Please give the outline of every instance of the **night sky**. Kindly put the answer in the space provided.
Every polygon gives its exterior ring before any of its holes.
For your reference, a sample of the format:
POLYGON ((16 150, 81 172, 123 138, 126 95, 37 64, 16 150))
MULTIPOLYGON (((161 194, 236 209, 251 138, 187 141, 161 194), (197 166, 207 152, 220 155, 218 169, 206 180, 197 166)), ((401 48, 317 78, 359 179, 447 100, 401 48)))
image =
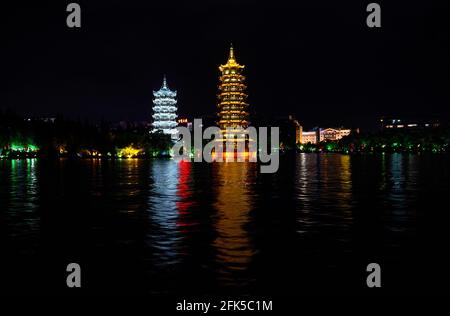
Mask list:
POLYGON ((58 113, 71 118, 117 121, 150 121, 153 90, 159 89, 165 72, 170 87, 178 91, 179 114, 193 117, 215 113, 219 63, 226 63, 230 42, 234 45, 238 62, 245 64, 250 106, 254 112, 273 117, 293 113, 306 128, 325 125, 373 128, 381 115, 395 115, 411 117, 435 117, 445 121, 449 119, 450 83, 448 17, 450 13, 448 1, 379 1, 382 8, 382 29, 369 29, 366 24, 366 5, 372 1, 230 1, 109 1, 78 1, 82 11, 82 28, 71 29, 66 26, 66 7, 70 0, 51 4, 45 1, 19 2, 13 7, 2 6, 2 50, 4 54, 2 72, 6 83, 1 86, 0 108, 10 108, 25 116, 54 116, 58 113))

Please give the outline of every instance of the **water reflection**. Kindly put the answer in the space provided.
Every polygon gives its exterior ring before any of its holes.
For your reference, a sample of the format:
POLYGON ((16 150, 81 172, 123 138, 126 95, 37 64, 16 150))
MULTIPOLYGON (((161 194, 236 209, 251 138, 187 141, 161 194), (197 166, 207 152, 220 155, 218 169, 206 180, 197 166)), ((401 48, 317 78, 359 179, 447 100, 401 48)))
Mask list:
POLYGON ((225 284, 230 283, 235 284, 239 276, 239 272, 245 271, 248 267, 254 253, 253 245, 251 244, 248 233, 245 228, 249 221, 249 213, 252 209, 253 199, 252 199, 254 179, 253 170, 257 165, 249 163, 218 163, 214 165, 215 188, 217 197, 213 207, 218 211, 213 224, 217 235, 213 245, 217 252, 216 261, 220 267, 220 279, 225 284))
MULTIPOLYGON (((151 161, 132 159, 119 161, 81 160, 74 161, 0 160, 0 244, 5 249, 6 269, 12 276, 4 282, 8 287, 15 283, 18 292, 28 285, 30 275, 38 275, 43 270, 54 274, 53 283, 45 284, 58 292, 60 283, 59 267, 69 260, 81 260, 91 268, 90 285, 86 290, 98 294, 133 289, 155 293, 238 293, 253 294, 262 288, 265 294, 290 293, 289 286, 310 290, 315 284, 320 291, 331 284, 357 289, 361 279, 360 267, 370 260, 383 262, 396 276, 406 267, 411 267, 407 272, 420 267, 448 263, 442 253, 446 245, 448 216, 444 208, 450 188, 448 161, 447 157, 396 154, 376 155, 301 154, 281 159, 279 173, 259 175, 257 165, 250 163, 225 163, 203 164, 158 160, 151 161), (34 268, 28 262, 43 263, 34 268)), ((397 288, 415 288, 411 281, 407 286, 397 282, 397 288)))
POLYGON ((189 231, 188 228, 191 226, 195 226, 199 224, 193 217, 191 213, 192 209, 195 207, 196 203, 193 198, 192 185, 192 176, 191 172, 192 166, 191 162, 180 161, 178 162, 179 174, 177 188, 177 200, 176 205, 179 215, 178 222, 177 224, 181 233, 185 233, 189 231))
POLYGON ((350 157, 345 155, 325 154, 306 154, 302 153, 297 157, 296 178, 296 192, 299 204, 299 209, 298 220, 301 225, 298 233, 303 233, 311 229, 313 230, 317 228, 317 224, 327 222, 336 224, 335 218, 339 220, 339 225, 349 225, 352 220, 352 186, 350 157))
POLYGON ((389 156, 389 170, 387 175, 388 181, 388 189, 386 197, 386 216, 390 216, 390 220, 386 222, 389 229, 395 232, 405 231, 411 225, 405 225, 407 221, 413 220, 415 216, 414 205, 416 200, 415 196, 415 192, 418 182, 417 155, 406 155, 395 153, 389 156))
POLYGON ((2 160, 2 173, 0 181, 0 189, 2 192, 1 200, 3 221, 4 229, 7 233, 8 237, 13 245, 12 250, 17 250, 23 253, 32 253, 37 251, 38 238, 40 227, 40 217, 38 211, 39 183, 37 173, 37 159, 27 159, 25 160, 2 160))
MULTIPOLYGON (((103 188, 107 187, 111 184, 107 182, 112 180, 114 187, 114 200, 121 206, 119 212, 131 218, 139 213, 145 203, 144 198, 147 195, 145 185, 149 181, 143 177, 147 174, 142 172, 143 168, 147 167, 146 163, 137 159, 125 159, 119 160, 115 163, 112 175, 105 175, 102 171, 102 164, 105 163, 98 159, 91 162, 94 173, 92 178, 96 179, 96 184, 103 188), (112 179, 104 178, 111 176, 112 179)), ((109 191, 104 193, 109 195, 109 191)))
POLYGON ((177 224, 179 213, 178 214, 177 202, 179 198, 178 192, 180 165, 176 162, 171 160, 159 160, 153 162, 151 166, 151 183, 148 201, 148 209, 151 225, 148 234, 148 245, 153 251, 156 259, 154 264, 158 266, 165 266, 176 263, 179 258, 177 250, 181 237, 177 224))

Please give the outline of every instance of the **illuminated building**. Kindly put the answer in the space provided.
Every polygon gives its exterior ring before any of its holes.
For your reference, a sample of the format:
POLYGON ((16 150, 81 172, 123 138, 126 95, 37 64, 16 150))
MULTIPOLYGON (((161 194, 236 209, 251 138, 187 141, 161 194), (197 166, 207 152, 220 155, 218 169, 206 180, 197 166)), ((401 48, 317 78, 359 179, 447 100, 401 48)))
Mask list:
POLYGON ((193 128, 193 125, 191 121, 190 121, 186 118, 180 118, 177 120, 178 126, 187 127, 191 132, 193 128))
POLYGON ((320 129, 319 132, 319 140, 320 142, 325 141, 335 141, 339 140, 344 137, 349 135, 351 133, 351 129, 345 129, 341 128, 335 129, 331 128, 328 128, 324 129, 320 129))
POLYGON ((152 132, 161 131, 165 134, 171 135, 172 139, 176 139, 178 137, 176 128, 178 124, 176 120, 177 116, 176 112, 177 110, 177 102, 176 100, 177 92, 169 89, 167 83, 165 75, 164 77, 162 87, 157 91, 153 91, 154 98, 153 103, 153 128, 152 132))
POLYGON ((293 122, 295 126, 295 143, 297 144, 301 144, 302 142, 302 138, 303 128, 300 124, 296 119, 293 119, 293 122))
POLYGON ((338 129, 332 128, 316 128, 311 131, 302 132, 302 139, 301 144, 305 144, 309 143, 314 144, 325 141, 337 141, 341 139, 346 136, 350 135, 352 129, 336 128, 338 129))
POLYGON ((249 113, 247 112, 248 104, 246 102, 247 96, 246 92, 245 77, 241 74, 245 66, 237 63, 234 53, 233 46, 231 46, 227 63, 218 67, 221 73, 220 80, 217 106, 218 110, 218 125, 224 134, 224 138, 234 138, 239 131, 248 127, 249 123, 248 118, 249 113), (233 129, 232 134, 228 135, 225 132, 226 129, 233 129))
POLYGON ((301 143, 304 144, 309 144, 307 143, 316 144, 317 142, 317 132, 315 131, 308 131, 306 132, 302 132, 302 139, 301 143))
POLYGON ((189 123, 187 118, 180 118, 177 120, 178 124, 182 125, 180 124, 187 124, 189 123))
POLYGON ((417 119, 413 120, 409 119, 389 118, 381 118, 380 121, 382 130, 405 129, 412 129, 431 128, 435 128, 441 125, 438 120, 425 120, 417 119))

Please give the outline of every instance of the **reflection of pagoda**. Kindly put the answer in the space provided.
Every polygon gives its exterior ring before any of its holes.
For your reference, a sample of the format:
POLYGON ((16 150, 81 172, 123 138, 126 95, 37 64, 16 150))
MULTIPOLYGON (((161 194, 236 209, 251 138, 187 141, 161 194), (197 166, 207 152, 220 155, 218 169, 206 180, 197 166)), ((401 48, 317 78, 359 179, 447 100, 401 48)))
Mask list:
POLYGON ((214 241, 214 248, 218 250, 216 260, 220 267, 219 275, 220 281, 227 285, 233 285, 245 281, 241 278, 243 271, 248 271, 253 259, 255 247, 246 228, 250 220, 250 212, 254 206, 254 198, 253 186, 248 184, 254 183, 255 179, 255 175, 256 165, 247 163, 241 164, 230 164, 221 163, 213 165, 214 179, 213 186, 217 192, 217 200, 213 207, 217 210, 217 214, 213 220, 213 227, 217 236, 214 241))
MULTIPOLYGON (((223 133, 224 133, 226 129, 233 129, 233 134, 237 133, 241 130, 247 128, 249 124, 248 119, 248 114, 247 109, 248 105, 246 102, 247 96, 246 91, 245 78, 242 74, 243 69, 245 66, 237 63, 234 54, 233 46, 231 46, 228 60, 225 65, 220 65, 219 69, 221 73, 220 79, 218 99, 218 124, 223 133)), ((227 138, 227 134, 224 134, 225 138, 227 138)))
POLYGON ((159 91, 153 91, 154 98, 153 103, 153 112, 154 110, 153 119, 154 119, 153 126, 153 131, 161 131, 165 134, 169 134, 173 139, 177 138, 177 130, 176 128, 178 124, 176 120, 177 116, 176 112, 177 110, 177 103, 176 98, 177 92, 169 89, 167 85, 166 77, 164 75, 163 84, 159 91))

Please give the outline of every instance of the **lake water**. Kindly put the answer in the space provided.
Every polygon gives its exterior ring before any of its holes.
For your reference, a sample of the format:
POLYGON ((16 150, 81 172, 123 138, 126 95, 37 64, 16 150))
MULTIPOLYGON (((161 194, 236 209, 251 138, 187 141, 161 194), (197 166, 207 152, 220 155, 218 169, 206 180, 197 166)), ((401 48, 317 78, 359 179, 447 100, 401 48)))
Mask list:
POLYGON ((321 294, 372 294, 374 289, 387 294, 444 294, 450 281, 448 252, 450 208, 450 158, 445 155, 367 154, 354 156, 335 154, 299 154, 281 157, 279 171, 274 174, 260 174, 258 165, 251 163, 192 163, 169 160, 144 160, 132 159, 112 161, 103 160, 0 160, 0 222, 1 272, 0 287, 4 293, 31 294, 70 294, 71 289, 66 288, 67 263, 78 262, 82 269, 82 294, 264 295, 321 294), (382 270, 382 289, 366 288, 366 266, 372 262, 379 263, 382 270))

